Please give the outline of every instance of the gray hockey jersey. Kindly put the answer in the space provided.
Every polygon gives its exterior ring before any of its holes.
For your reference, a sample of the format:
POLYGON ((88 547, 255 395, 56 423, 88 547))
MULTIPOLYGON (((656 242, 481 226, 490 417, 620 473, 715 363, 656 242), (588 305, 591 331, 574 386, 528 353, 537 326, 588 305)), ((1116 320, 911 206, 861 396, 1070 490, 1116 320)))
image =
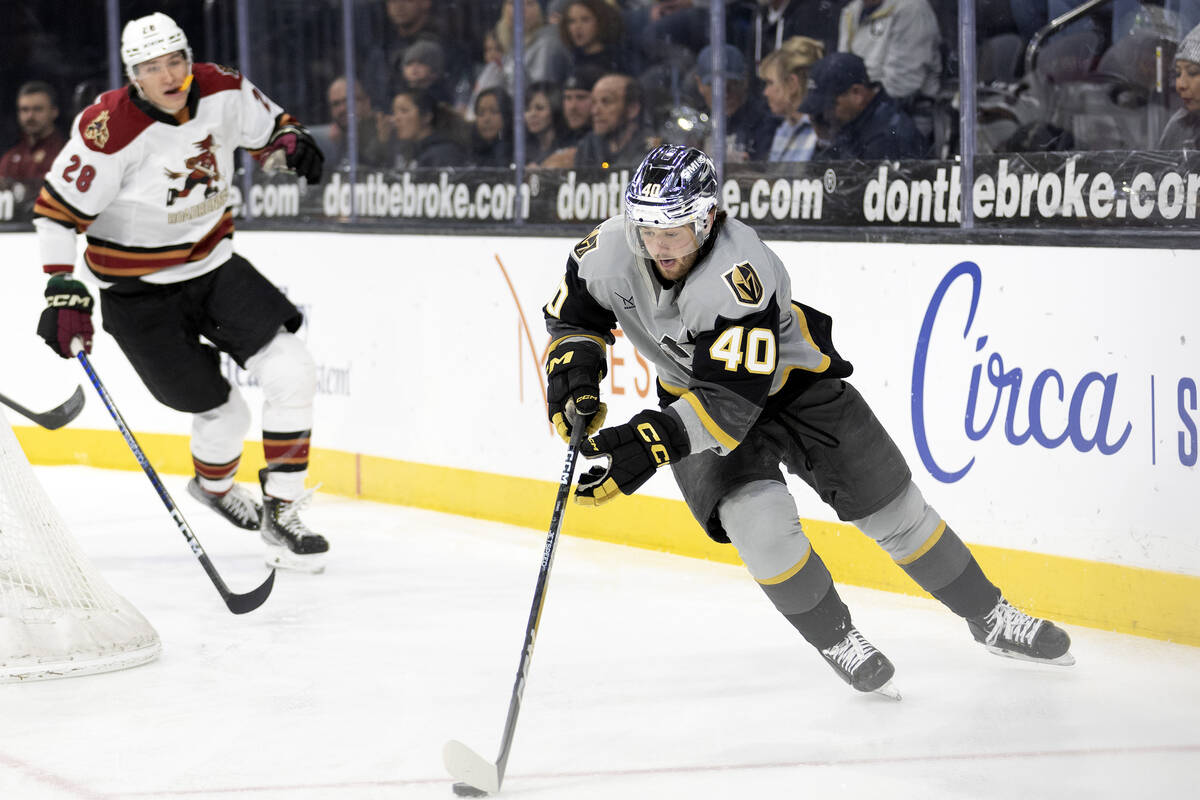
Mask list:
POLYGON ((822 379, 848 376, 853 368, 832 347, 830 317, 792 300, 790 278, 781 260, 748 225, 731 219, 719 220, 690 272, 680 282, 663 282, 651 263, 634 255, 626 243, 622 216, 609 219, 571 249, 564 277, 553 299, 543 309, 552 339, 584 337, 612 345, 612 330, 618 326, 641 354, 655 364, 661 398, 687 429, 692 452, 711 449, 723 455, 737 447, 765 409, 822 379))

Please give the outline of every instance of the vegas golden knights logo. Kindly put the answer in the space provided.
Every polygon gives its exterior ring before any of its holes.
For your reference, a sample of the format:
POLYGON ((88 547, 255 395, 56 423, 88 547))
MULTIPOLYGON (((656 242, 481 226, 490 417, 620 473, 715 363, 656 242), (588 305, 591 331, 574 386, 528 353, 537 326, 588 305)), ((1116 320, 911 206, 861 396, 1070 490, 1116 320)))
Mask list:
POLYGON ((598 246, 599 226, 586 237, 577 244, 574 248, 574 254, 577 260, 582 258, 586 254, 598 246))
POLYGON ((109 110, 104 110, 88 125, 84 132, 84 138, 93 141, 98 148, 103 149, 110 137, 110 135, 107 125, 109 118, 109 110))
POLYGON ((741 262, 722 276, 731 290, 735 299, 740 305, 751 306, 757 306, 762 302, 764 291, 763 286, 756 272, 749 262, 741 262))

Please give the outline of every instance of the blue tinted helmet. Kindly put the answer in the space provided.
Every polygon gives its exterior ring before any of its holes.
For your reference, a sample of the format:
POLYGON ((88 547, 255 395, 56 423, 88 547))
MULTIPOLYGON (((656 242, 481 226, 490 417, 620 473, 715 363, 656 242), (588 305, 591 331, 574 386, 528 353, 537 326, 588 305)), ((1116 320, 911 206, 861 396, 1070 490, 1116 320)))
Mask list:
POLYGON ((635 254, 647 258, 653 257, 647 249, 640 231, 645 228, 666 229, 688 226, 694 239, 693 251, 701 248, 712 229, 710 215, 717 205, 717 182, 715 166, 709 156, 695 148, 663 144, 651 151, 641 163, 627 187, 624 197, 625 234, 629 245, 635 254))

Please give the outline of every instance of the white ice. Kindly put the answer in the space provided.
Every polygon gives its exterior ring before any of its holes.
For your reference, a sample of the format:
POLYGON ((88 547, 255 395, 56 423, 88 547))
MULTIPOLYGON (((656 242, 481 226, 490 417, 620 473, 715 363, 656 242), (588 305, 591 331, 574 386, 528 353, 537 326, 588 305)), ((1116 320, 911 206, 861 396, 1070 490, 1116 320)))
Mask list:
MULTIPOLYGON (((1200 739, 1200 649, 1073 627, 1075 668, 1041 666, 997 658, 973 642, 964 624, 931 601, 843 586, 858 627, 895 662, 902 703, 851 691, 775 612, 743 569, 567 537, 560 543, 502 796, 583 800, 610 798, 1143 798, 1193 796, 1200 739)), ((78 467, 40 467, 35 470, 95 564, 155 625, 165 645, 161 660, 120 673, 0 687, 0 798, 287 798, 453 798, 440 756, 444 741, 457 737, 491 759, 499 745, 545 538, 539 531, 319 494, 305 519, 332 539, 331 563, 323 576, 280 573, 273 596, 259 610, 240 618, 227 611, 143 475, 78 467)), ((164 480, 230 586, 244 592, 266 576, 256 535, 231 528, 186 495, 182 477, 164 480)))

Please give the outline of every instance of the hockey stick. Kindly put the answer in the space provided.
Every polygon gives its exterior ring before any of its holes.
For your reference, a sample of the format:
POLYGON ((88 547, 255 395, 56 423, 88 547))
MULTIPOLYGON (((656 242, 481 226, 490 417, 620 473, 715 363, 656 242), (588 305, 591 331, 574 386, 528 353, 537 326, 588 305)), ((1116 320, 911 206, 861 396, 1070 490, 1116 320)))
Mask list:
POLYGON ((443 749, 444 764, 451 776, 461 780, 453 785, 453 792, 458 796, 478 797, 499 791, 505 772, 541 615, 565 506, 572 484, 580 443, 587 425, 579 421, 574 427, 561 477, 535 590, 533 601, 499 752, 496 763, 489 762, 462 743, 456 740, 447 741, 443 749))
POLYGON ((235 614, 242 614, 252 611, 263 604, 272 591, 275 574, 274 568, 262 584, 250 592, 243 594, 232 593, 213 565, 194 533, 162 483, 95 371, 87 355, 74 341, 72 349, 138 462, 148 477, 181 532, 231 612, 235 614))
POLYGON ((47 429, 52 430, 58 429, 75 419, 81 411, 84 405, 84 394, 81 386, 77 386, 75 391, 68 399, 58 406, 43 413, 33 412, 0 393, 0 402, 47 429))

